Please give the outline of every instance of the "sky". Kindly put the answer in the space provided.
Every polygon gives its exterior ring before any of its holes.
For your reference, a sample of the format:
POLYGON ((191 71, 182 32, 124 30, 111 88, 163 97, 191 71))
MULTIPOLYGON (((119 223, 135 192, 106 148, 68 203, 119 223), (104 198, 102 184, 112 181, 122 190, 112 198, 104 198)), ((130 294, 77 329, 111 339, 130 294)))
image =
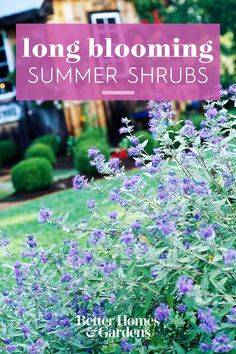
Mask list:
POLYGON ((0 0, 0 17, 3 17, 30 10, 40 8, 44 0, 0 0))

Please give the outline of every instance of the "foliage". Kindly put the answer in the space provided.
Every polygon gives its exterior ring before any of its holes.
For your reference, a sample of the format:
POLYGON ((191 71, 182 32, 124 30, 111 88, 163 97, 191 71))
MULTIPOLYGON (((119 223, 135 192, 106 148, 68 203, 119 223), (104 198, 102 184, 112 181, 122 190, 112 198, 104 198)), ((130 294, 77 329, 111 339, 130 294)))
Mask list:
MULTIPOLYGON (((138 166, 144 166, 132 176, 126 176, 116 157, 106 162, 104 156, 94 147, 89 149, 89 155, 97 169, 111 182, 116 181, 117 187, 108 191, 96 182, 89 183, 84 176, 76 175, 73 181, 78 197, 88 189, 102 196, 102 204, 117 206, 117 210, 104 215, 94 199, 86 201, 91 217, 82 217, 75 223, 71 222, 67 215, 55 215, 52 210, 45 207, 40 210, 39 222, 53 225, 67 233, 65 242, 50 249, 42 249, 34 235, 28 235, 22 247, 21 255, 10 271, 7 267, 2 276, 2 295, 0 299, 2 349, 6 352, 27 353, 133 353, 166 353, 189 354, 235 352, 236 345, 235 338, 236 311, 235 300, 236 259, 235 238, 236 224, 235 220, 236 162, 236 130, 224 106, 228 99, 236 100, 236 86, 223 94, 222 102, 207 102, 205 123, 198 132, 188 119, 173 141, 169 138, 168 123, 173 117, 171 106, 168 102, 150 102, 150 132, 162 142, 151 157, 144 150, 145 144, 138 142, 128 119, 124 118, 121 133, 127 133, 133 148, 131 152, 138 166), (114 319, 118 316, 149 320, 150 325, 140 325, 118 326, 114 321, 108 326, 92 324, 91 321, 114 319), (87 320, 90 324, 77 324, 77 315, 80 320, 87 320), (178 149, 173 148, 176 141, 180 143, 178 149)), ((3 233, 1 243, 4 252, 11 257, 11 246, 3 233)))
POLYGON ((13 141, 9 140, 4 140, 0 141, 0 159, 3 164, 10 161, 14 160, 14 159, 17 155, 17 147, 15 143, 13 141))
POLYGON ((223 0, 194 0, 172 0, 169 4, 169 1, 149 0, 133 0, 139 15, 142 19, 146 18, 152 21, 153 17, 150 15, 154 10, 158 9, 163 17, 165 23, 221 23, 221 34, 231 31, 236 34, 235 12, 236 10, 236 4, 234 0, 229 0, 226 2, 223 0))
MULTIPOLYGON (((146 143, 144 149, 148 154, 152 154, 155 146, 155 142, 152 136, 148 131, 142 130, 141 131, 137 131, 134 135, 139 141, 141 143, 147 142, 146 143)), ((128 137, 124 137, 121 141, 119 145, 121 147, 127 149, 131 147, 132 145, 130 140, 128 137)))
POLYGON ((13 167, 11 171, 12 181, 14 186, 17 191, 24 192, 29 192, 36 191, 41 189, 46 188, 52 183, 53 177, 53 170, 51 165, 49 161, 42 157, 34 157, 20 162, 13 167))
POLYGON ((52 149, 53 150, 55 155, 58 155, 61 149, 61 144, 57 136, 56 136, 52 134, 47 134, 49 135, 45 135, 38 138, 33 141, 33 144, 39 144, 37 143, 49 145, 52 149))
POLYGON ((67 147, 67 155, 70 156, 73 154, 73 150, 76 145, 77 145, 78 141, 78 137, 73 136, 69 136, 66 143, 67 147))
POLYGON ((53 166, 56 162, 56 160, 54 152, 50 146, 51 145, 49 145, 42 143, 34 143, 34 144, 30 146, 27 150, 25 154, 25 158, 27 159, 35 157, 41 157, 46 158, 53 166))
POLYGON ((144 149, 148 154, 152 154, 153 153, 154 145, 154 140, 152 136, 148 131, 143 130, 136 132, 134 135, 139 139, 140 143, 147 141, 147 143, 144 149))
POLYGON ((84 140, 79 142, 75 147, 73 151, 75 168, 81 173, 92 175, 96 174, 96 169, 95 167, 91 165, 90 160, 88 156, 88 151, 91 146, 95 146, 101 150, 105 157, 105 159, 109 159, 110 153, 110 149, 108 145, 105 141, 100 141, 96 139, 95 140, 91 139, 86 139, 84 140))
POLYGON ((103 140, 105 143, 106 141, 106 131, 104 128, 96 127, 87 127, 87 128, 81 135, 78 139, 78 143, 81 143, 88 140, 94 140, 98 141, 103 140))
POLYGON ((223 86, 229 86, 231 83, 236 81, 236 56, 235 39, 233 33, 234 32, 229 32, 221 36, 221 82, 223 86))
POLYGON ((191 116, 191 120, 193 123, 193 124, 198 131, 201 127, 201 123, 205 120, 205 117, 202 115, 198 114, 195 114, 191 116))

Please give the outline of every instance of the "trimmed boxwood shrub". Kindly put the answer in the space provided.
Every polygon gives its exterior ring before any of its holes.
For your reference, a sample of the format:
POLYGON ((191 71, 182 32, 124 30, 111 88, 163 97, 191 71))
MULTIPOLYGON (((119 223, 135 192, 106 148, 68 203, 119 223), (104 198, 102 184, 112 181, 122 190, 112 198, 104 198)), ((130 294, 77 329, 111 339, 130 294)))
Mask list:
POLYGON ((4 140, 0 141, 0 159, 3 164, 6 162, 9 162, 13 160, 17 155, 17 147, 15 143, 13 141, 9 140, 4 140))
POLYGON ((100 141, 101 139, 105 141, 106 143, 106 131, 104 128, 94 127, 89 127, 91 128, 87 128, 87 130, 81 134, 82 135, 78 138, 78 142, 81 143, 85 141, 92 140, 100 141))
POLYGON ((26 192, 30 192, 35 191, 46 188, 52 183, 53 179, 53 170, 51 165, 49 161, 45 158, 39 157, 34 157, 36 158, 31 158, 24 160, 20 162, 12 168, 11 172, 12 180, 14 186, 17 191, 26 192))
POLYGON ((25 156, 26 159, 34 157, 43 157, 47 159, 52 165, 54 165, 56 161, 55 155, 51 147, 48 145, 42 143, 38 143, 30 146, 27 150, 25 156))
POLYGON ((96 168, 90 164, 91 159, 88 156, 88 152, 89 148, 93 146, 98 148, 105 157, 107 161, 108 160, 110 156, 110 149, 107 143, 103 141, 91 140, 90 141, 89 139, 79 143, 75 146, 73 153, 74 157, 74 164, 76 169, 81 173, 92 175, 96 174, 96 168))
POLYGON ((60 141, 59 140, 55 135, 51 134, 52 135, 45 135, 34 140, 32 144, 39 144, 37 143, 49 145, 53 151, 55 155, 58 155, 60 151, 61 147, 60 141))

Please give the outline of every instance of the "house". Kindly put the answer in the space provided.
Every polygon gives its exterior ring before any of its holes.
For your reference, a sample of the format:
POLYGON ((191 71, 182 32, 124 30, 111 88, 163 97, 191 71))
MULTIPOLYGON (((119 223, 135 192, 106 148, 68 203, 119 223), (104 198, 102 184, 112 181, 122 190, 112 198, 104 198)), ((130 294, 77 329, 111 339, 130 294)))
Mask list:
POLYGON ((93 101, 85 102, 77 101, 53 102, 35 103, 23 101, 16 101, 14 80, 15 72, 15 23, 22 23, 133 23, 138 23, 138 17, 132 1, 118 0, 13 0, 0 0, 1 7, 0 8, 0 138, 6 137, 10 137, 18 141, 20 147, 23 151, 31 140, 40 134, 47 133, 55 133, 64 139, 67 134, 74 135, 78 135, 83 127, 86 120, 90 125, 94 124, 103 127, 108 127, 111 142, 115 144, 116 142, 113 138, 113 133, 119 126, 121 117, 129 113, 129 102, 114 101, 110 102, 98 101, 93 101))

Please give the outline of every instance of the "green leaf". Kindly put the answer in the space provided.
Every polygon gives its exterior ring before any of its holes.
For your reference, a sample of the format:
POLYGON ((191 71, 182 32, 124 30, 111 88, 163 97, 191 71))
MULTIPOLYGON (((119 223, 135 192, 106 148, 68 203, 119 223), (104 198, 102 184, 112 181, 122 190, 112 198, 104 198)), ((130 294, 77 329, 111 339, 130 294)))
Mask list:
POLYGON ((178 342, 173 341, 173 344, 176 350, 177 354, 185 354, 185 351, 183 347, 177 343, 178 342))

